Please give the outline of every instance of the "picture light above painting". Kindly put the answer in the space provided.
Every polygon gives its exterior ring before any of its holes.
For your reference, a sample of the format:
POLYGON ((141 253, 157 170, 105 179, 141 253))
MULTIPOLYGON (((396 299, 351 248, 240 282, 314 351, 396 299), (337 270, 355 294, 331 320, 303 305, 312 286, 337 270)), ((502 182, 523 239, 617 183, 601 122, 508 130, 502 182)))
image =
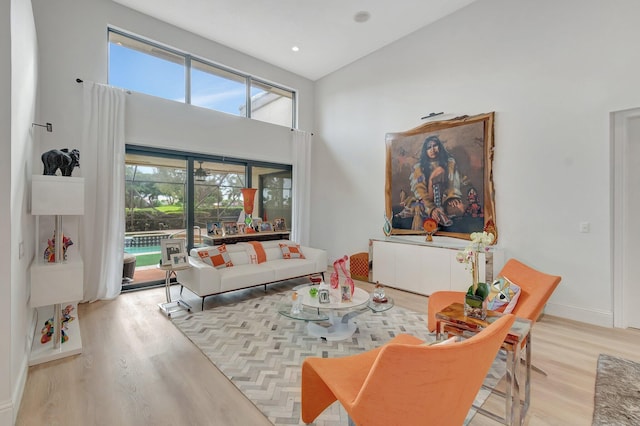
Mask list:
POLYGON ((494 141, 494 112, 472 116, 464 116, 442 121, 432 121, 410 130, 386 135, 386 165, 385 210, 386 219, 391 222, 390 234, 395 235, 425 234, 425 221, 430 224, 437 223, 437 235, 468 239, 471 233, 486 230, 498 235, 495 218, 495 197, 492 176, 492 168, 494 141))

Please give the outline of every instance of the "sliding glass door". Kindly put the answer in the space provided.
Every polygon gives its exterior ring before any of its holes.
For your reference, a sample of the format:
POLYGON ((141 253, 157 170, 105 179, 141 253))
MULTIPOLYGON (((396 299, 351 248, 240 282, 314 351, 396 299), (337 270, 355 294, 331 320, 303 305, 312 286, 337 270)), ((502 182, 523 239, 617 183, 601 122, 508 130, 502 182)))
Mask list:
POLYGON ((125 161, 126 174, 125 183, 125 252, 135 256, 135 268, 123 282, 123 290, 161 284, 165 273, 157 267, 160 260, 160 240, 167 238, 185 238, 188 248, 213 244, 212 233, 207 231, 214 225, 219 226, 237 223, 243 210, 242 188, 251 187, 258 189, 256 198, 254 215, 289 230, 291 222, 291 175, 291 166, 287 165, 266 163, 142 147, 127 146, 125 161))

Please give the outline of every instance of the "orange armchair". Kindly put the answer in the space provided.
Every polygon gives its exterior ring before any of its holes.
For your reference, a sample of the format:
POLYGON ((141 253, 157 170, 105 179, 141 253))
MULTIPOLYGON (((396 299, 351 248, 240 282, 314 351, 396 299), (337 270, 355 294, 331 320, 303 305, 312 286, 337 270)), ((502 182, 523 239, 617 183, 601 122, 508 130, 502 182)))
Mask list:
MULTIPOLYGON (((518 317, 528 319, 535 323, 548 300, 561 280, 561 276, 550 275, 536 270, 515 259, 509 259, 500 272, 498 276, 504 276, 519 286, 521 293, 512 313, 518 317)), ((428 297, 428 329, 432 332, 436 331, 437 326, 435 318, 435 314, 454 302, 464 303, 464 292, 454 291, 438 291, 428 297)))
POLYGON ((398 424, 409 426, 430 424, 442 426, 462 424, 506 335, 516 318, 512 315, 505 315, 470 339, 448 344, 427 346, 422 340, 403 333, 379 348, 359 354, 340 358, 306 358, 302 366, 302 421, 310 424, 330 405, 338 399, 355 424, 368 426, 398 424))

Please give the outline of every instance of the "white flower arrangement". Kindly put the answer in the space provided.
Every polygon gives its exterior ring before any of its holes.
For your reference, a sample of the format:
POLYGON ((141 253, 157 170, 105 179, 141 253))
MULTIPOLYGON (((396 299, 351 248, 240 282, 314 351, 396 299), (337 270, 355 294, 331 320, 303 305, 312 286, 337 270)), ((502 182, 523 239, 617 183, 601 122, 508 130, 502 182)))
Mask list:
POLYGON ((456 258, 459 263, 463 263, 467 265, 465 268, 471 271, 473 279, 472 286, 474 295, 477 288, 478 282, 478 275, 477 264, 478 254, 481 252, 489 252, 489 246, 492 245, 495 240, 494 234, 484 231, 482 232, 475 232, 470 234, 470 242, 465 248, 457 253, 456 258))

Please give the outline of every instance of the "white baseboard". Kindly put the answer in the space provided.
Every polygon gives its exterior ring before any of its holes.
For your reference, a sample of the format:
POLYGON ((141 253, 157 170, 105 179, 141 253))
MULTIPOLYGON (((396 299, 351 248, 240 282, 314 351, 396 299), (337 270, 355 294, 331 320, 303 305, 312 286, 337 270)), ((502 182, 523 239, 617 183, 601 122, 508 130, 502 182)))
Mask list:
POLYGON ((545 308, 544 312, 550 315, 561 317, 594 325, 612 328, 614 323, 613 312, 609 311, 603 311, 599 310, 587 309, 581 307, 566 305, 552 303, 548 303, 545 308))

